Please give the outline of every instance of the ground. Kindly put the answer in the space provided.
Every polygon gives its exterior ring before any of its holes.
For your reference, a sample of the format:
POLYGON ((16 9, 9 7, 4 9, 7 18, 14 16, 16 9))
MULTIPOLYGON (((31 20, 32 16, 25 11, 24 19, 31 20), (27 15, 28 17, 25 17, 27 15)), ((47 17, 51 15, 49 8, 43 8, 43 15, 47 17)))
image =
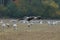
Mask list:
POLYGON ((12 28, 5 29, 5 31, 0 30, 0 40, 60 40, 60 25, 54 25, 50 26, 52 25, 42 24, 35 24, 31 25, 30 29, 29 27, 28 29, 27 24, 21 24, 23 23, 17 25, 19 26, 17 28, 19 29, 15 30, 12 28))

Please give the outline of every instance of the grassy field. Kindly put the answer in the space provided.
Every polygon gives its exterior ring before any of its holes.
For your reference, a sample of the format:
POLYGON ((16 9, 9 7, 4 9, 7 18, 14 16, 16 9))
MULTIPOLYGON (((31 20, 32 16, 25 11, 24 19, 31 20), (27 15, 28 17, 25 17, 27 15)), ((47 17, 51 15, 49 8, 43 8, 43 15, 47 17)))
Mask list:
POLYGON ((18 24, 18 27, 17 28, 19 29, 15 30, 11 27, 12 28, 5 29, 5 31, 0 30, 0 40, 60 40, 60 25, 53 25, 53 26, 45 24, 34 24, 29 28, 28 29, 27 24, 18 24), (27 30, 28 30, 28 31, 27 32, 27 30))

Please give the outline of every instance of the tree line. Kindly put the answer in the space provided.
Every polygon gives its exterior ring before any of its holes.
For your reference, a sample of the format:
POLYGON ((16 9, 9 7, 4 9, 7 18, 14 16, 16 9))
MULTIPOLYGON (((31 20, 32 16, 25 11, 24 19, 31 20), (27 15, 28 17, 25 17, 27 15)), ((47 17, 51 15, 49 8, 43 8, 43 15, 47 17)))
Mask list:
MULTIPOLYGON (((56 19, 60 19, 60 0, 18 0, 18 3, 12 2, 14 1, 6 0, 5 1, 3 6, 3 4, 1 5, 0 3, 0 18, 21 18, 25 16, 40 16, 44 18, 47 17, 45 18, 56 19)), ((2 0, 0 0, 0 1, 1 1, 2 0)))

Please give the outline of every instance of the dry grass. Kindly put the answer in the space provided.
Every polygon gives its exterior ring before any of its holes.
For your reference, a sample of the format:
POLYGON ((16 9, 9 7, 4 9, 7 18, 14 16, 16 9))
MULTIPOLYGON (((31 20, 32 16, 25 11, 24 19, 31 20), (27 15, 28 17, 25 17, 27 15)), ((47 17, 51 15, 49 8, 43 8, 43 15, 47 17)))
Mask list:
POLYGON ((60 26, 59 28, 60 25, 53 26, 49 26, 46 24, 41 24, 43 25, 37 24, 33 24, 30 29, 28 28, 26 24, 18 24, 19 26, 18 25, 18 30, 15 30, 14 32, 13 28, 5 29, 4 33, 2 30, 0 33, 0 40, 60 40, 60 26), (28 30, 28 31, 27 32, 27 30, 28 30))

